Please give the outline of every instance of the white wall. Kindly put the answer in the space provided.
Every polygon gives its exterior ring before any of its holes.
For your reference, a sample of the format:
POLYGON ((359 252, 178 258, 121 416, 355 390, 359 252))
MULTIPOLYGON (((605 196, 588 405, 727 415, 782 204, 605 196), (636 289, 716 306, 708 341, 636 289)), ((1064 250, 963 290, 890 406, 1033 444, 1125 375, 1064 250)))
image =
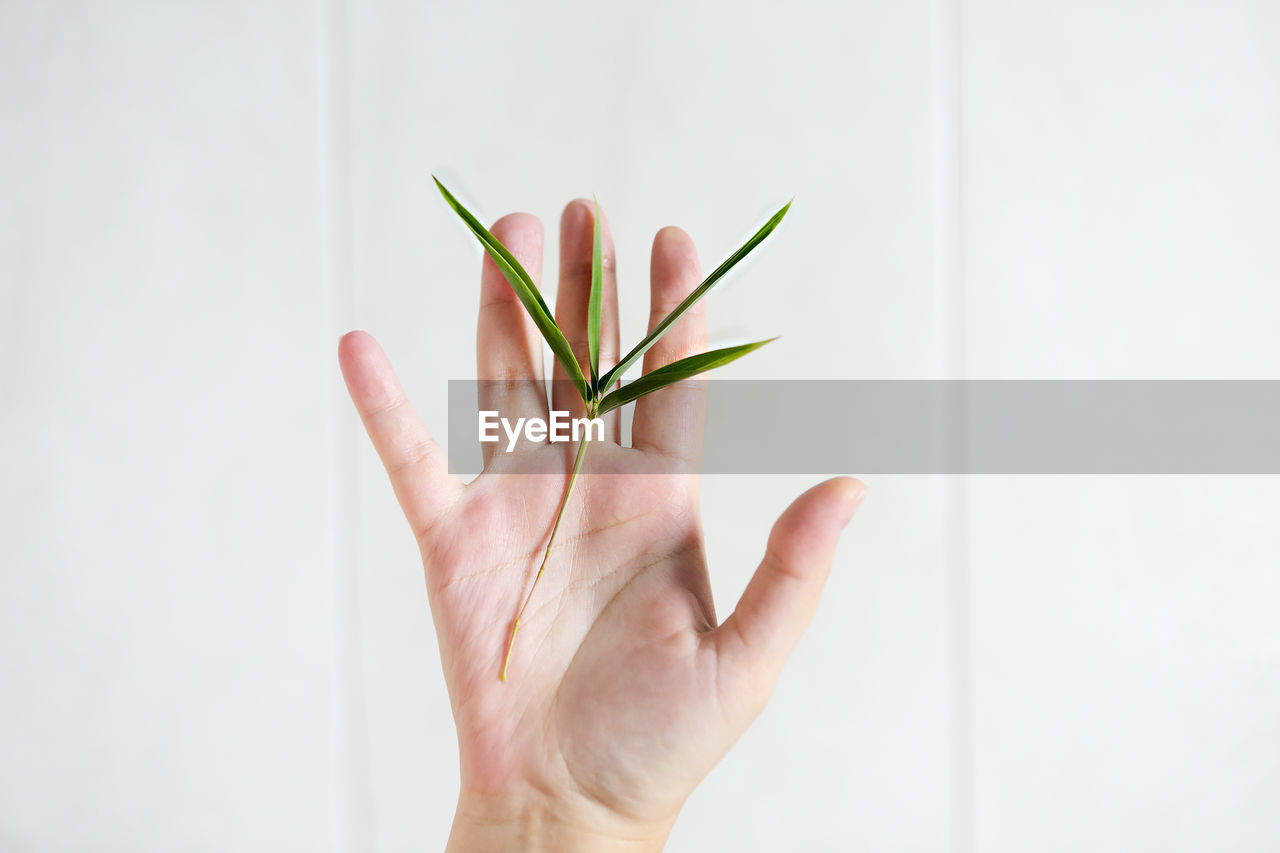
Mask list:
POLYGON ((186 6, 5 3, 0 9, 0 279, 3 283, 0 560, 0 850, 335 850, 334 549, 333 322, 323 280, 316 10, 304 3, 186 6))
MULTIPOLYGON (((0 850, 420 850, 440 847, 456 796, 456 750, 415 548, 340 387, 333 347, 341 330, 366 327, 381 339, 430 427, 444 434, 445 379, 470 377, 479 254, 431 186, 430 172, 450 178, 485 220, 521 208, 553 225, 568 198, 598 193, 618 240, 624 340, 643 332, 649 239, 665 223, 689 229, 708 264, 730 251, 776 202, 798 196, 785 227, 709 309, 712 335, 783 334, 778 349, 725 375, 783 378, 1275 378, 1280 369, 1274 326, 1280 295, 1280 19, 1273 2, 1080 4, 978 0, 700 4, 479 4, 333 0, 320 3, 0 5, 0 465, 0 540, 0 850)), ((673 834, 670 850, 1277 850, 1280 833, 1280 632, 1270 615, 1280 594, 1274 478, 880 478, 846 539, 822 609, 764 716, 693 797, 673 834)), ((768 523, 811 479, 716 477, 703 488, 708 547, 720 609, 727 611, 759 557, 768 523)))
MULTIPOLYGON (((987 378, 1280 378, 1280 127, 1280 7, 1275 2, 1066 4, 965 0, 963 21, 962 108, 965 358, 969 376, 987 378)), ((1276 478, 1134 477, 1126 478, 975 478, 967 483, 968 567, 971 594, 974 836, 978 851, 1280 850, 1280 527, 1276 478)))

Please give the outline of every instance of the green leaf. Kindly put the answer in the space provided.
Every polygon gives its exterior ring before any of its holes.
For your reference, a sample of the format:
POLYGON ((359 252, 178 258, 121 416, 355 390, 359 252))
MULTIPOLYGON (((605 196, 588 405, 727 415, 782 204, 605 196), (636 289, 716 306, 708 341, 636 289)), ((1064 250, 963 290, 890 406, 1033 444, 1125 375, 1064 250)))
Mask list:
POLYGON ((445 199, 480 241, 519 299, 585 401, 590 395, 589 386, 567 340, 555 322, 535 283, 511 253, 433 176, 438 188, 445 199))
POLYGON ((599 359, 601 324, 602 281, 603 273, 602 250, 602 230, 598 202, 593 196, 595 207, 593 234, 592 263, 591 285, 588 306, 587 329, 591 380, 594 394, 597 392, 599 377, 599 359))
POLYGON ((597 414, 600 415, 675 383, 731 362, 777 339, 772 338, 762 341, 718 349, 687 357, 656 369, 606 395, 598 407, 597 414))
POLYGON ((608 387, 613 381, 622 377, 627 369, 638 359, 682 316, 708 292, 734 266, 745 257, 775 229, 787 212, 792 203, 788 202, 765 223, 749 240, 718 267, 612 369, 600 381, 597 387, 608 387))

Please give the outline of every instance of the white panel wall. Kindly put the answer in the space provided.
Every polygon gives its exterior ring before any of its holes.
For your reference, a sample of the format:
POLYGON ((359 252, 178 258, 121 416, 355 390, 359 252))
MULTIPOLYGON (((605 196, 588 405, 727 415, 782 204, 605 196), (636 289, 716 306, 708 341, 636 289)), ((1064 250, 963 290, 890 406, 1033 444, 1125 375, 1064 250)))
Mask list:
POLYGON ((7 851, 322 851, 335 849, 331 424, 333 335, 322 288, 315 15, 309 4, 5 4, 0 7, 0 356, 0 797, 0 849, 7 851))
MULTIPOLYGON (((1280 10, 1273 2, 1080 4, 973 1, 964 3, 962 83, 966 354, 970 376, 986 378, 1275 378, 1280 375, 1280 238, 1280 10)), ((975 836, 977 850, 1272 851, 1280 848, 1280 553, 1279 500, 1274 478, 976 478, 969 485, 975 836)))

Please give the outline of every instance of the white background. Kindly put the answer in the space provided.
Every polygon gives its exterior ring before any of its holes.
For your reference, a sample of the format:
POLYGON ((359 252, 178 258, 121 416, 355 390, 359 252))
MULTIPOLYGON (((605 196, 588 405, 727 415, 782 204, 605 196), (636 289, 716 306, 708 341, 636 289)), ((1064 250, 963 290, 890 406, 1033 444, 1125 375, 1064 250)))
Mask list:
MULTIPOLYGON (((9 3, 0 5, 0 849, 7 851, 415 851, 441 848, 456 796, 456 751, 416 550, 342 390, 334 350, 340 332, 364 327, 381 339, 428 424, 444 439, 446 379, 471 377, 480 252, 430 184, 436 171, 487 221, 517 208, 538 214, 552 236, 565 201, 595 192, 607 209, 618 246, 624 342, 643 334, 649 240, 662 224, 688 229, 709 268, 792 194, 797 202, 782 229, 708 305, 713 340, 781 334, 783 341, 722 375, 769 378, 1280 378, 1280 7, 1274 2, 1029 2, 449 3, 400 1, 9 3)), ((1280 851, 1280 503, 1274 478, 879 478, 846 537, 822 609, 764 716, 689 801, 670 850, 1280 851)), ((760 556, 769 522, 811 479, 722 477, 703 488, 708 547, 720 612, 727 612, 760 556)))

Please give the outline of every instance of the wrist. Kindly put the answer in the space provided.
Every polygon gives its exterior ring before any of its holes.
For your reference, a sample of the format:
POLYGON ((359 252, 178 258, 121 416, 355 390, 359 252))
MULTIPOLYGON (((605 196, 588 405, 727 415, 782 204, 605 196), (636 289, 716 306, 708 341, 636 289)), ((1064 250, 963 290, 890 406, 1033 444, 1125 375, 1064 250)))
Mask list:
POLYGON ((459 799, 447 849, 448 853, 486 853, 490 851, 556 851, 560 853, 573 853, 577 851, 643 853, 662 850, 674 820, 654 823, 627 818, 596 804, 557 798, 462 794, 459 799))

